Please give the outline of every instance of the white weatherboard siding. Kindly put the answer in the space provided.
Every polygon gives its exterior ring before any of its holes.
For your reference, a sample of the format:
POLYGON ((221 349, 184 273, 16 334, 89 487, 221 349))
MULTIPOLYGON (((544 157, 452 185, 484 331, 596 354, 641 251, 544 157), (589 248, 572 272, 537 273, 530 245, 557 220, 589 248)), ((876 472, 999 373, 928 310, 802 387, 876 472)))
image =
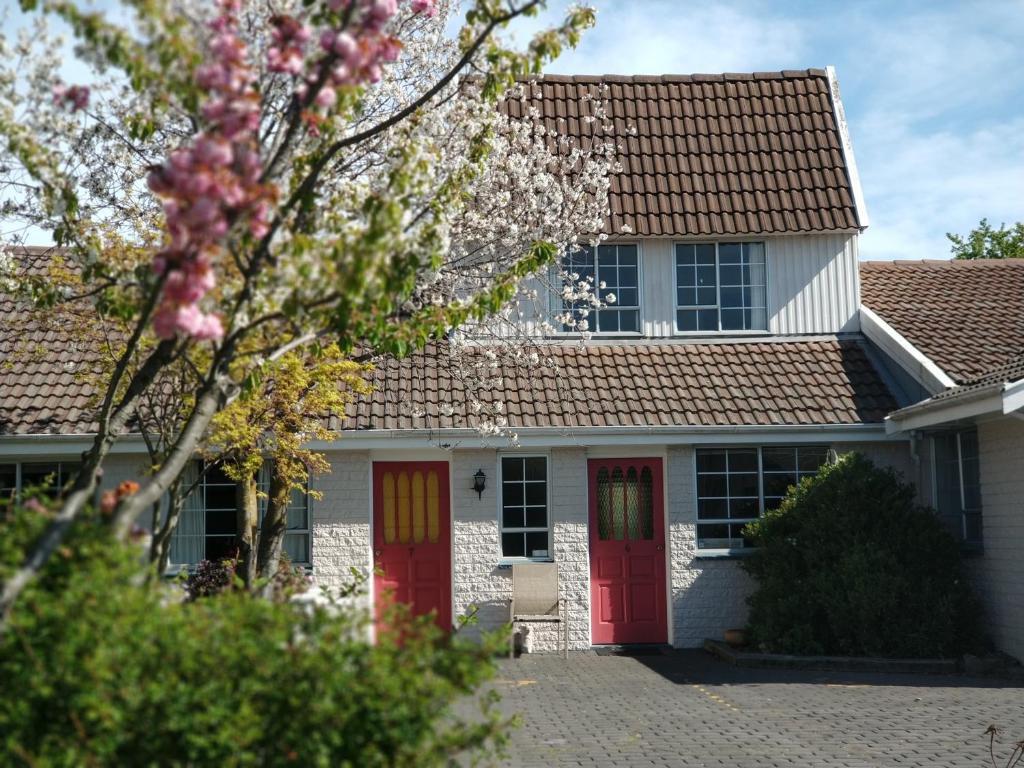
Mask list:
POLYGON ((1000 419, 978 425, 983 518, 983 555, 970 563, 986 611, 985 625, 997 647, 1020 660, 1024 660, 1024 558, 1021 553, 1024 548, 1024 421, 1011 418, 1000 419))
MULTIPOLYGON (((855 234, 822 234, 741 239, 766 243, 767 258, 767 302, 769 321, 768 332, 778 335, 847 333, 859 331, 859 280, 857 240, 855 234)), ((640 309, 642 336, 650 338, 680 337, 675 331, 676 309, 676 281, 674 248, 675 242, 715 242, 714 238, 686 241, 667 238, 647 238, 621 241, 638 244, 640 259, 641 303, 640 309)), ((544 299, 534 303, 529 301, 523 305, 523 321, 528 327, 535 328, 538 310, 544 311, 544 299)), ((560 311, 561 301, 557 296, 551 298, 550 309, 552 316, 560 311)), ((544 281, 533 280, 528 286, 544 292, 544 281)), ((736 242, 735 238, 719 238, 717 242, 736 242)), ((724 332, 721 336, 736 337, 736 333, 724 332)), ((698 338, 714 337, 716 334, 700 334, 698 338)))
POLYGON ((768 285, 769 329, 774 334, 794 334, 854 332, 859 330, 859 274, 856 236, 839 234, 773 238, 768 240, 768 285))
MULTIPOLYGON (((859 279, 856 235, 836 234, 765 238, 767 257, 767 300, 770 332, 774 334, 827 334, 858 331, 859 279)), ((644 335, 652 337, 669 337, 675 335, 676 299, 674 241, 669 239, 648 239, 640 241, 643 287, 641 312, 644 335)))
POLYGON ((696 546, 696 500, 694 458, 693 447, 671 447, 668 452, 667 468, 668 488, 667 509, 670 555, 670 623, 675 647, 700 647, 706 638, 721 639, 725 629, 744 627, 747 614, 746 598, 753 591, 753 582, 743 570, 738 559, 698 558, 696 546))

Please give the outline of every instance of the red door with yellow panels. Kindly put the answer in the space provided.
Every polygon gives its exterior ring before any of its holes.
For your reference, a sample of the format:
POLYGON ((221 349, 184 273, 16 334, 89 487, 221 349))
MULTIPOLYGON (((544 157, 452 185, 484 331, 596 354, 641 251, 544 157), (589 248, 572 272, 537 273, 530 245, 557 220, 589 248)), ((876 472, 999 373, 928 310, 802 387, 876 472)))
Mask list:
POLYGON ((444 462, 374 462, 373 469, 374 560, 376 570, 375 584, 378 606, 385 600, 396 600, 410 605, 413 614, 417 616, 435 612, 437 624, 446 630, 451 628, 450 507, 448 464, 444 462))
POLYGON ((666 643, 667 639, 667 611, 665 595, 665 540, 662 473, 662 461, 658 458, 589 460, 589 499, 592 640, 596 644, 666 643))

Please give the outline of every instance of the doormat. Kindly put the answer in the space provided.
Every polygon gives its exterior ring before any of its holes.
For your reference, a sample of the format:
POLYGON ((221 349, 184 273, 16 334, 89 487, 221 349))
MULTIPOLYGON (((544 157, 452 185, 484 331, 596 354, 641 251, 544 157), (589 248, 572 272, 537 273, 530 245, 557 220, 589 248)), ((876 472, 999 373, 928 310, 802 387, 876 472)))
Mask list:
POLYGON ((616 656, 637 657, 660 656, 669 655, 672 651, 671 646, 655 644, 656 645, 645 644, 641 645, 610 645, 594 646, 593 649, 596 655, 605 656, 616 656))

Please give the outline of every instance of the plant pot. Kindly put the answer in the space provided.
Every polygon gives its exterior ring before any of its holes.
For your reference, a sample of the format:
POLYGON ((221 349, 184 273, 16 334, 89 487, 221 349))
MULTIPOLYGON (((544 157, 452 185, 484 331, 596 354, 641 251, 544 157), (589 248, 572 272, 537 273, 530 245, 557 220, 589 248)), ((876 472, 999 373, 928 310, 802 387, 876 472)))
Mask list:
POLYGON ((741 629, 728 629, 724 631, 724 640, 727 645, 734 648, 739 648, 746 645, 746 637, 745 630, 741 629))

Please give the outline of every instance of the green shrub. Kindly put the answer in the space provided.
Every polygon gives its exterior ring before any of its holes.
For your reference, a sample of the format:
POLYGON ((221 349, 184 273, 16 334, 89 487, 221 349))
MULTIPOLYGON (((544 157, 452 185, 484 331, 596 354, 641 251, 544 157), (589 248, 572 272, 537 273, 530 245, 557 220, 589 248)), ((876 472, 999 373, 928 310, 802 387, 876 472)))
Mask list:
MULTIPOLYGON (((453 715, 452 703, 470 695, 493 671, 494 648, 441 634, 429 621, 390 620, 393 630, 376 645, 367 643, 364 620, 353 614, 256 599, 239 590, 184 603, 180 587, 140 573, 139 554, 133 546, 113 546, 102 524, 81 523, 40 579, 20 598, 0 647, 0 764, 44 766, 114 765, 137 766, 428 766, 442 764, 464 749, 481 756, 503 742, 505 726, 492 708, 494 695, 480 696, 481 711, 461 719, 453 715)), ((38 533, 43 516, 20 512, 0 520, 0 581, 23 556, 25 544, 38 533)))
POLYGON ((749 638, 756 646, 772 652, 900 657, 946 657, 960 654, 977 643, 978 612, 965 578, 957 542, 946 531, 932 511, 914 504, 914 487, 901 482, 893 470, 876 468, 865 456, 850 453, 791 490, 777 511, 771 511, 746 529, 757 549, 742 565, 756 580, 756 590, 750 598, 749 638))

